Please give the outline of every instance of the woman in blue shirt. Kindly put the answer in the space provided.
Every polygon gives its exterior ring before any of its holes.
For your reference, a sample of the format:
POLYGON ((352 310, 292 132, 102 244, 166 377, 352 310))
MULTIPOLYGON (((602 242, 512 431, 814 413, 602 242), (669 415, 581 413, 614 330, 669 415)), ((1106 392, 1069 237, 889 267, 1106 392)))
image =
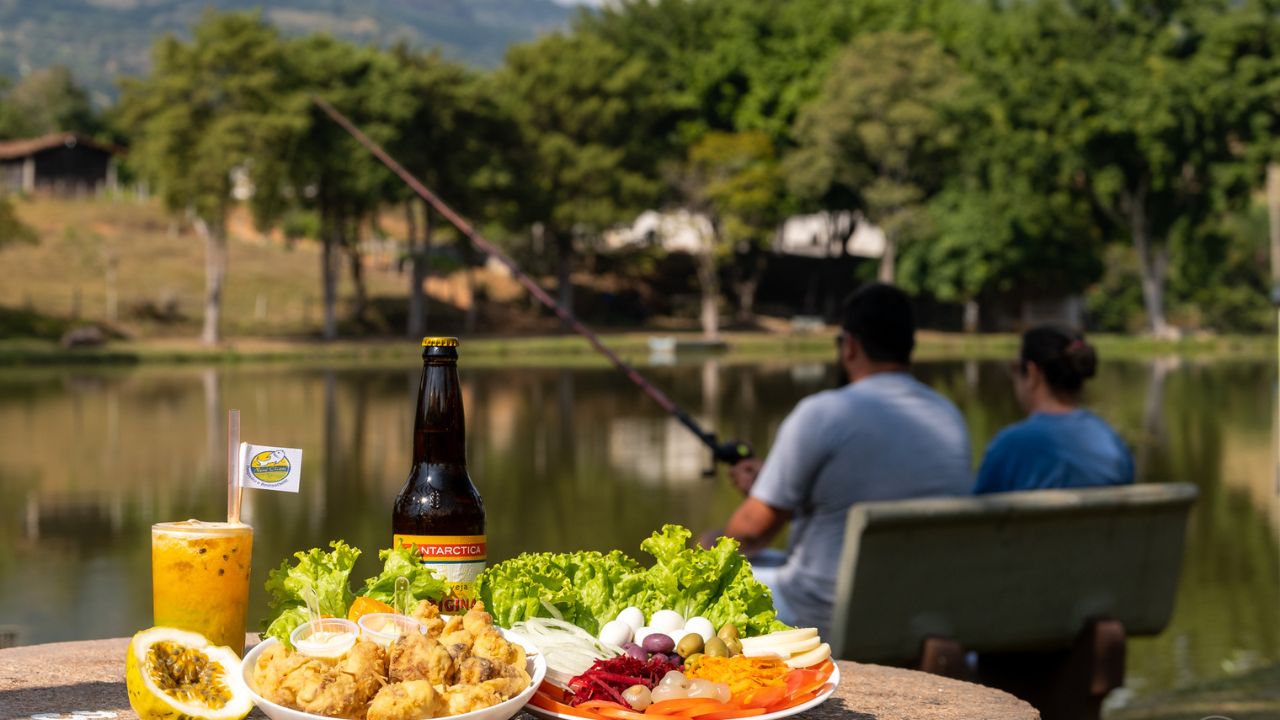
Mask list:
POLYGON ((1020 358, 1014 369, 1015 393, 1030 417, 1001 431, 987 448, 974 489, 975 494, 1024 490, 1130 484, 1134 478, 1134 460, 1124 443, 1105 421, 1080 406, 1083 385, 1097 370, 1097 352, 1080 335, 1057 327, 1045 326, 1030 330, 1023 335, 1020 358))

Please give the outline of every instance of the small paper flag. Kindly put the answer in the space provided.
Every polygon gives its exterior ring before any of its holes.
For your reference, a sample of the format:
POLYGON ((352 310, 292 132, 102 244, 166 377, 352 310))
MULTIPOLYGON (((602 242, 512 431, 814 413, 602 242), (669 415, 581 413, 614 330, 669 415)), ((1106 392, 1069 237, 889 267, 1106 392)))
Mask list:
POLYGON ((240 456, 243 469, 241 480, 241 487, 298 493, 299 489, 302 463, 302 450, 298 449, 242 443, 240 456))

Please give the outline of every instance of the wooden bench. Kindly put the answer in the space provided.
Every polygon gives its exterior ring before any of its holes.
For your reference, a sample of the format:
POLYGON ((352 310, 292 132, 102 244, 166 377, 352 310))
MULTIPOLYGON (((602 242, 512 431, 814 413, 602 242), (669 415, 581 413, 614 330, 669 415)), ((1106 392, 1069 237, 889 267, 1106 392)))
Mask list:
POLYGON ((1036 491, 967 497, 871 502, 855 505, 848 514, 830 636, 837 658, 900 665, 980 682, 1012 692, 1039 708, 1044 719, 1098 717, 1104 695, 1123 684, 1125 637, 1161 633, 1171 617, 1182 560, 1188 514, 1198 492, 1192 484, 1144 484, 1123 487, 1036 491), (965 655, 977 652, 976 664, 965 655))

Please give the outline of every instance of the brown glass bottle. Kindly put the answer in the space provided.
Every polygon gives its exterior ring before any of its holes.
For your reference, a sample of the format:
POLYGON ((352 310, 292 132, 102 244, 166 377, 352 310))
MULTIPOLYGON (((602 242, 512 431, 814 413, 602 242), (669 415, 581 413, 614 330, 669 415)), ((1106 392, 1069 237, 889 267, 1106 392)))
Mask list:
POLYGON ((412 547, 421 557, 421 562, 446 580, 450 586, 450 593, 441 604, 445 613, 464 612, 472 603, 474 579, 484 569, 486 560, 485 515, 482 499, 466 470, 464 412, 457 369, 458 343, 457 338, 429 337, 422 341, 424 364, 420 382, 414 426, 412 468, 394 503, 392 515, 393 541, 396 547, 412 547))

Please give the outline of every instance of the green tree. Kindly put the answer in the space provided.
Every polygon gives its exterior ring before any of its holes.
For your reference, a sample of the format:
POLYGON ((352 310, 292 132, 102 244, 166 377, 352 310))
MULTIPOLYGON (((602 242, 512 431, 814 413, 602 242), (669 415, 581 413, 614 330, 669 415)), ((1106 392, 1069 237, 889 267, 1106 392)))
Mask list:
POLYGON ((857 37, 837 58, 819 96, 803 109, 795 126, 799 147, 786 162, 790 183, 812 198, 841 196, 858 198, 867 219, 883 228, 886 240, 879 276, 885 282, 894 281, 897 244, 925 221, 925 203, 939 190, 961 141, 962 125, 953 109, 969 88, 968 80, 933 37, 923 31, 911 32, 886 31, 857 37))
MULTIPOLYGON (((275 152, 292 120, 277 107, 282 94, 281 71, 284 61, 278 34, 255 14, 218 14, 210 12, 195 26, 189 43, 167 36, 153 47, 153 70, 148 77, 123 82, 121 120, 133 138, 130 159, 137 169, 154 183, 170 211, 185 214, 205 243, 206 277, 202 342, 215 345, 220 339, 221 306, 227 268, 227 216, 233 201, 234 174, 242 171, 248 178, 258 178, 265 164, 259 161, 275 152)), ((259 180, 253 184, 260 193, 270 192, 272 184, 259 180)))
POLYGON ((935 33, 973 81, 962 102, 952 105, 964 139, 938 193, 928 204, 927 241, 908 244, 904 249, 898 280, 911 291, 929 294, 943 301, 964 303, 964 328, 976 331, 980 322, 979 301, 985 297, 1022 297, 1079 293, 1099 275, 1103 237, 1089 202, 1063 171, 1071 151, 1059 134, 1044 131, 1063 110, 1046 101, 1045 88, 1054 82, 1050 72, 1060 51, 1051 41, 1055 21, 1038 7, 1018 7, 1002 10, 964 4, 934 18, 935 33))
POLYGON ((739 320, 750 320, 753 316, 754 295, 763 269, 764 255, 781 217, 782 177, 772 143, 764 132, 735 133, 709 132, 690 149, 687 163, 678 182, 687 208, 708 218, 710 222, 708 243, 697 259, 702 301, 700 316, 704 334, 713 338, 717 333, 720 266, 727 263, 732 271, 734 289, 738 297, 739 320))
POLYGON ((663 188, 656 171, 669 126, 669 98, 645 61, 585 30, 567 34, 549 34, 533 43, 512 47, 495 81, 501 97, 521 136, 510 158, 521 180, 519 191, 526 221, 543 225, 544 236, 555 246, 560 304, 572 311, 572 270, 575 237, 591 237, 657 201, 663 188))
POLYGON ((0 92, 0 138, 30 137, 65 131, 93 134, 102 131, 102 125, 86 91, 76 83, 69 69, 64 66, 54 66, 30 73, 15 84, 0 92))
MULTIPOLYGON (((497 101, 491 78, 479 76, 458 64, 442 59, 438 53, 417 54, 402 46, 392 51, 409 85, 414 109, 401 123, 389 149, 413 173, 457 211, 470 218, 512 218, 512 177, 504 153, 518 144, 516 129, 497 101)), ((408 258, 410 265, 409 309, 406 329, 409 336, 420 336, 425 332, 428 310, 423 288, 432 252, 435 222, 431 209, 406 187, 402 189, 408 223, 408 258), (415 209, 421 206, 421 223, 415 209)))
POLYGON ((1166 315, 1168 281, 1178 259, 1170 255, 1179 237, 1201 242, 1212 239, 1204 231, 1217 215, 1247 196, 1247 189, 1220 171, 1233 160, 1233 136, 1238 135, 1229 108, 1234 95, 1246 92, 1234 71, 1239 55, 1223 57, 1211 36, 1219 16, 1234 13, 1233 3, 1223 1, 1086 3, 1078 12, 1058 11, 1048 41, 1061 53, 1053 66, 1040 68, 1048 104, 1063 110, 1046 130, 1066 138, 1072 148, 1062 181, 1079 183, 1111 230, 1131 242, 1137 257, 1148 331, 1160 337, 1173 332, 1166 315))
POLYGON ((255 205, 258 222, 268 226, 283 217, 290 207, 314 210, 319 217, 323 314, 322 335, 327 341, 338 337, 337 292, 341 253, 345 253, 354 289, 353 318, 358 324, 366 321, 367 300, 359 249, 360 231, 375 212, 399 191, 399 183, 380 162, 312 102, 319 96, 348 117, 374 141, 385 144, 397 137, 398 128, 414 111, 410 79, 391 55, 373 48, 365 48, 325 35, 312 35, 283 43, 285 91, 278 105, 289 118, 288 131, 264 159, 264 169, 276 191, 265 194, 255 205))

